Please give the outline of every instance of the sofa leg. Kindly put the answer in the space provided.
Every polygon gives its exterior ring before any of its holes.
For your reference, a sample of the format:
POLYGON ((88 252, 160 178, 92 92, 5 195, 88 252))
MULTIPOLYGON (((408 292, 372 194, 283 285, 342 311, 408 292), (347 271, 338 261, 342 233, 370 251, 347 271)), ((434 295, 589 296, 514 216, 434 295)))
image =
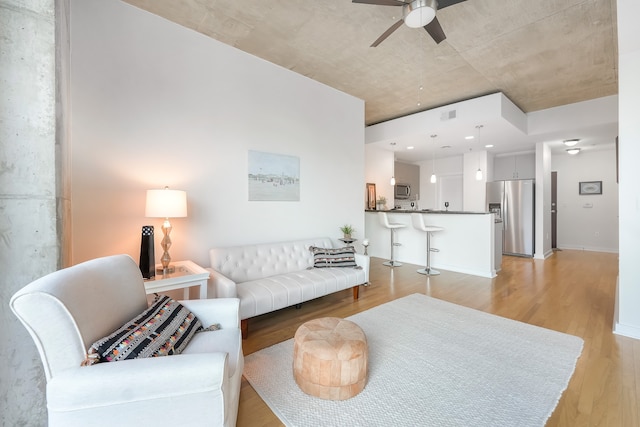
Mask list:
POLYGON ((359 285, 357 285, 353 287, 353 299, 356 300, 359 298, 359 285))
POLYGON ((246 339, 248 336, 248 319, 242 319, 241 322, 241 331, 242 339, 246 339))
POLYGON ((300 304, 295 304, 295 308, 297 309, 301 309, 302 307, 302 303, 298 303, 300 304))

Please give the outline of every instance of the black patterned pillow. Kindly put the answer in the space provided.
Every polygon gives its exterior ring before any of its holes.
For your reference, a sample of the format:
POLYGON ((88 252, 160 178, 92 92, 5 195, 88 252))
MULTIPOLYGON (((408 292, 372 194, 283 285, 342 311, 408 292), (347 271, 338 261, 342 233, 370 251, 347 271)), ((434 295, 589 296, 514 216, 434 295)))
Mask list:
POLYGON ((92 344, 83 365, 89 365, 100 362, 108 362, 147 357, 156 357, 181 353, 197 331, 203 328, 202 323, 195 315, 179 303, 165 295, 158 295, 149 308, 110 335, 99 340, 92 344))
POLYGON ((355 250, 353 246, 348 246, 340 248, 324 248, 311 246, 310 249, 314 256, 314 267, 318 268, 335 267, 356 267, 357 265, 355 259, 355 250))

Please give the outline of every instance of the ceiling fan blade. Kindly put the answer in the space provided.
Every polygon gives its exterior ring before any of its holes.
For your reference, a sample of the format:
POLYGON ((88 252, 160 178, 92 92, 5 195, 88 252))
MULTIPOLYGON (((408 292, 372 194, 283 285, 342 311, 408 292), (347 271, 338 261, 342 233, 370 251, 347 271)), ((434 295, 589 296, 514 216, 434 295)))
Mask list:
POLYGON ((438 0, 438 9, 442 9, 446 7, 454 5, 462 2, 467 0, 438 0))
POLYGON ((399 21, 394 24, 388 29, 377 39, 376 39, 370 47, 375 47, 377 46, 402 25, 404 21, 401 18, 399 21))
POLYGON ((395 0, 352 0, 353 3, 370 4, 374 5, 395 6, 402 6, 405 4, 403 1, 395 0))
POLYGON ((438 45, 441 42, 447 38, 436 16, 429 24, 427 24, 424 28, 438 45))

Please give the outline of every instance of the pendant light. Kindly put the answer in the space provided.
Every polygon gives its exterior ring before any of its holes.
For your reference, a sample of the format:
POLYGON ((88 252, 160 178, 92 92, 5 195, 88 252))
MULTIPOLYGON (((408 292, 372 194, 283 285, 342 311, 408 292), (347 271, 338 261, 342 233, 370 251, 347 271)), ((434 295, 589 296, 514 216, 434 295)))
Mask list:
MULTIPOLYGON (((477 157, 478 168, 475 174, 475 179, 479 181, 483 179, 483 174, 480 165, 479 153, 478 152, 477 157)), ((480 138, 480 132, 483 125, 477 125, 476 127, 478 130, 478 145, 480 146, 481 141, 480 138)))
POLYGON ((432 174, 430 178, 430 181, 432 184, 437 182, 437 179, 435 171, 435 151, 436 153, 435 139, 438 135, 434 134, 430 136, 434 141, 433 145, 432 162, 432 174))

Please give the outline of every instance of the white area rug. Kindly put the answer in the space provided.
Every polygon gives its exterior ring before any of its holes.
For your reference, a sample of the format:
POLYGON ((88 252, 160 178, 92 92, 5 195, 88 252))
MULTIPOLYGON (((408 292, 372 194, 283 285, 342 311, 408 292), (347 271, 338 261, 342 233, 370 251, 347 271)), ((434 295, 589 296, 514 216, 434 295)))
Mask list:
POLYGON ((327 401, 307 395, 300 390, 293 379, 292 368, 293 340, 289 340, 246 356, 244 375, 258 393, 285 425, 299 427, 322 426, 543 426, 569 383, 584 342, 580 338, 485 313, 419 294, 412 294, 347 318, 359 325, 366 332, 369 348, 369 373, 367 385, 361 393, 346 401, 327 401))

